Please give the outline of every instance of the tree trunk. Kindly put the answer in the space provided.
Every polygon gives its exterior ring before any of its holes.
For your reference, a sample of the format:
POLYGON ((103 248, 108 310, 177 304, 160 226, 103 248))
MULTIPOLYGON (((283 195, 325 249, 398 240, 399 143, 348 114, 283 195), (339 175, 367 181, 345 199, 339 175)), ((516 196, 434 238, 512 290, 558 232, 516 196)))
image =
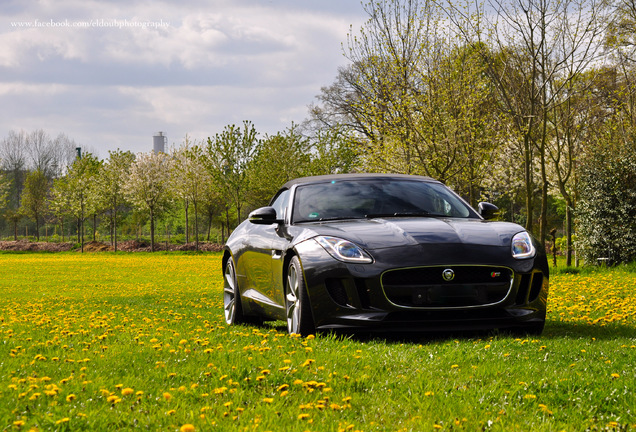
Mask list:
POLYGON ((195 215, 195 228, 194 232, 195 238, 195 248, 198 253, 199 249, 199 237, 198 224, 197 207, 197 203, 194 199, 193 204, 195 215))
POLYGON ((528 130, 525 134, 524 139, 524 176, 526 196, 525 198, 526 216, 527 217, 525 227, 528 232, 533 233, 533 222, 534 202, 533 197, 534 189, 534 185, 532 173, 532 146, 530 139, 529 132, 532 126, 532 118, 531 118, 528 125, 528 130))
POLYGON ((150 217, 151 245, 151 252, 155 252, 154 244, 155 224, 154 216, 154 212, 152 208, 150 210, 150 217))
POLYGON ((113 227, 114 247, 114 251, 117 252, 117 214, 116 205, 113 209, 113 227))
POLYGON ((212 214, 210 213, 208 213, 208 217, 207 234, 207 240, 209 243, 210 239, 211 230, 212 220, 212 214))
POLYGON ((565 226, 566 230, 566 266, 570 267, 572 264, 572 211, 571 200, 566 199, 566 222, 565 226))
POLYGON ((188 212, 189 204, 188 200, 185 200, 184 204, 185 210, 185 243, 188 244, 189 242, 189 216, 188 212))

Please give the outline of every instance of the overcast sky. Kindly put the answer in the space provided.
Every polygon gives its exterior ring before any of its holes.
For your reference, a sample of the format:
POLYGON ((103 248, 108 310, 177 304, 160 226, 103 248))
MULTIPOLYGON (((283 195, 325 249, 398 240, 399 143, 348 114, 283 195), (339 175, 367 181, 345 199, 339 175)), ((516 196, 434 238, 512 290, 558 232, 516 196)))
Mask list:
POLYGON ((187 133, 193 140, 204 140, 222 130, 224 126, 250 120, 262 136, 284 130, 294 122, 302 122, 307 116, 307 107, 324 86, 331 84, 336 76, 338 67, 347 63, 341 49, 351 25, 356 33, 367 18, 358 0, 116 0, 106 1, 84 0, 0 0, 0 140, 11 131, 43 129, 52 136, 63 132, 79 144, 94 149, 102 159, 112 150, 148 151, 152 149, 152 135, 161 130, 167 135, 169 145, 181 143, 187 133))

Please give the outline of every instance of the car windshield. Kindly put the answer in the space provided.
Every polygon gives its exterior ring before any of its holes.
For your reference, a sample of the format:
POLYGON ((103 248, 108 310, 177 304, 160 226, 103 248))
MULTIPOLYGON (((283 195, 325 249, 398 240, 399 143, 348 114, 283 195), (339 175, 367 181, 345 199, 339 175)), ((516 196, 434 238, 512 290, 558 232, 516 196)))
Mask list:
POLYGON ((347 179, 299 186, 296 190, 292 217, 294 223, 346 219, 385 217, 405 217, 412 216, 435 217, 457 217, 462 218, 477 217, 464 202, 444 185, 431 182, 396 179, 347 179))

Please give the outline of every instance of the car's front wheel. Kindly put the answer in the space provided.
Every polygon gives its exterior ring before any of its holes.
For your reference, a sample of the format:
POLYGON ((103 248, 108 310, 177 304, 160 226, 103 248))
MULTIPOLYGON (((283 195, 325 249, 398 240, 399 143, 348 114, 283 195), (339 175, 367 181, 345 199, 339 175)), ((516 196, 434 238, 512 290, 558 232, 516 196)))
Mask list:
POLYGON ((287 322, 287 326, 289 334, 298 334, 302 336, 306 336, 315 332, 313 317, 300 262, 295 255, 291 260, 288 268, 285 292, 287 322))
POLYGON ((230 325, 235 324, 243 323, 243 315, 235 268, 233 259, 230 257, 226 264, 224 272, 224 311, 226 323, 230 325))

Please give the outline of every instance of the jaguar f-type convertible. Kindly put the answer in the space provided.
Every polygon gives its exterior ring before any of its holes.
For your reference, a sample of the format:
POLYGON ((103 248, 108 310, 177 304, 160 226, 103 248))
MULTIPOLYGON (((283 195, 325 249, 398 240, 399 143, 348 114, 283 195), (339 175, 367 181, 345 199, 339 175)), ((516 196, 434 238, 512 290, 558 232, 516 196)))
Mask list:
POLYGON ((272 199, 269 206, 257 209, 232 233, 225 246, 223 258, 225 320, 229 324, 282 320, 286 321, 289 333, 306 335, 319 331, 452 331, 505 329, 539 335, 544 327, 549 284, 549 271, 544 249, 523 227, 513 223, 492 221, 498 210, 493 204, 480 203, 477 211, 442 183, 427 177, 389 174, 344 174, 301 178, 286 182, 272 199))

